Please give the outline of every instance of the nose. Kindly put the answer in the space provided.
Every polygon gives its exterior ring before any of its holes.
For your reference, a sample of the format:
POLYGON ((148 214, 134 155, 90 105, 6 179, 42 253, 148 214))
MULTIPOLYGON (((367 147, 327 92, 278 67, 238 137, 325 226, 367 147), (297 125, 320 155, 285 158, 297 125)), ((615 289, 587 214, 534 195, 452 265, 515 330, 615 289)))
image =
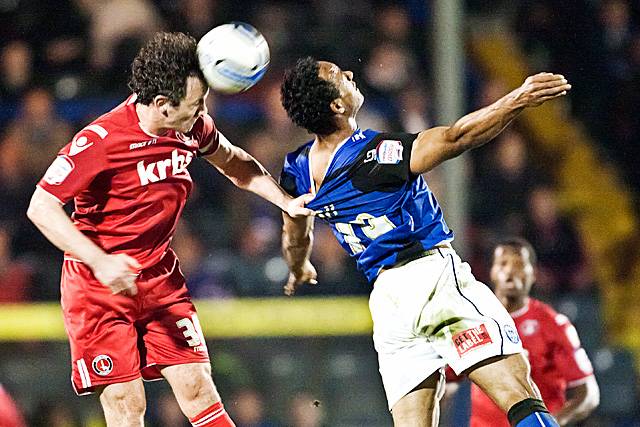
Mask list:
POLYGON ((351 71, 345 71, 345 74, 350 81, 354 80, 353 79, 353 72, 351 71))

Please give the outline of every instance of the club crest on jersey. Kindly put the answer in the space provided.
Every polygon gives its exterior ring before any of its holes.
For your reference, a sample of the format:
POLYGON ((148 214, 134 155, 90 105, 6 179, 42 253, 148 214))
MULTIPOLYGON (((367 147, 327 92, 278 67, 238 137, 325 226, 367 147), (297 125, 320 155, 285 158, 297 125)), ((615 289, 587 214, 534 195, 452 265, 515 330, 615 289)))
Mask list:
POLYGON ((504 327, 505 333, 507 337, 512 343, 516 344, 520 342, 520 338, 517 331, 512 326, 508 325, 504 325, 504 327))
POLYGON ((452 338, 453 342, 460 357, 468 352, 493 342, 484 323, 479 326, 456 333, 452 338))
POLYGON ((401 141, 397 140, 383 140, 377 145, 376 150, 376 161, 380 164, 398 164, 402 159, 403 147, 401 141))
POLYGON ((45 173, 44 178, 45 182, 51 185, 60 185, 67 177, 73 170, 75 166, 73 161, 67 156, 61 155, 56 158, 49 167, 45 173))
POLYGON ((112 372, 113 368, 113 362, 111 358, 107 355, 103 354, 95 357, 92 362, 92 368, 96 374, 102 376, 106 376, 112 372))

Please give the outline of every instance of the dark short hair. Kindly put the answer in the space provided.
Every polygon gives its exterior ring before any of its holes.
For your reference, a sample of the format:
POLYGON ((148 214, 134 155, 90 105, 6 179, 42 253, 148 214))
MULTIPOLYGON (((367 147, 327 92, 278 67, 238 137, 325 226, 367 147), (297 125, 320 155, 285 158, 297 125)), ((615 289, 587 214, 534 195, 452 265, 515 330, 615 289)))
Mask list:
POLYGON ((494 247, 494 249, 492 257, 495 257, 495 250, 499 247, 506 247, 518 252, 519 252, 523 249, 527 250, 529 254, 529 259, 532 265, 535 266, 537 261, 537 256, 535 251, 532 245, 526 239, 518 237, 509 237, 499 241, 494 247))
POLYGON ((137 101, 148 106, 156 95, 166 95, 172 105, 178 105, 186 94, 186 82, 188 77, 192 76, 199 77, 204 83, 204 77, 199 67, 196 49, 197 44, 194 38, 183 33, 159 32, 142 47, 134 59, 131 67, 132 71, 128 86, 137 96, 137 101))
POLYGON ((326 135, 330 134, 338 129, 334 117, 335 113, 330 108, 331 103, 340 96, 340 92, 334 84, 319 77, 319 62, 309 56, 298 60, 294 67, 288 69, 285 73, 283 82, 281 86, 281 101, 288 115, 295 124, 315 134, 326 135))

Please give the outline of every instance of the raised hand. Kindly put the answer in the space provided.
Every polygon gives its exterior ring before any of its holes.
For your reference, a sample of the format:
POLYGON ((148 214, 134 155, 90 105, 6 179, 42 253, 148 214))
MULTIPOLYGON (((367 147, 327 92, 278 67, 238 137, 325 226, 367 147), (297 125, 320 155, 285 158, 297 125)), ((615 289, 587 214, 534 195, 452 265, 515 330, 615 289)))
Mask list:
POLYGON ((521 86, 513 92, 516 97, 516 102, 523 107, 533 107, 538 106, 547 101, 566 95, 572 86, 567 81, 563 75, 543 72, 532 76, 529 76, 521 86))

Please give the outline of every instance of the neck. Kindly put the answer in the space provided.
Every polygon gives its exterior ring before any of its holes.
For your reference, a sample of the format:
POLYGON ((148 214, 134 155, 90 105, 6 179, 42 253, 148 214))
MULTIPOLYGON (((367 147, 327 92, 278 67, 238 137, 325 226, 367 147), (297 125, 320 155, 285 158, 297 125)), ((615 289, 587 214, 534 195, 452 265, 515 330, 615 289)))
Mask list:
POLYGON ((146 132, 155 135, 161 135, 165 133, 169 130, 165 123, 164 117, 155 109, 150 106, 139 103, 136 103, 135 106, 141 128, 146 132))
POLYGON ((501 302, 509 313, 512 313, 521 309, 526 306, 529 300, 529 297, 524 297, 513 299, 502 297, 504 298, 500 298, 501 302))
POLYGON ((328 135, 316 135, 316 140, 318 144, 328 147, 333 148, 352 135, 357 128, 357 124, 354 118, 350 117, 347 121, 343 122, 341 126, 334 132, 328 135))

